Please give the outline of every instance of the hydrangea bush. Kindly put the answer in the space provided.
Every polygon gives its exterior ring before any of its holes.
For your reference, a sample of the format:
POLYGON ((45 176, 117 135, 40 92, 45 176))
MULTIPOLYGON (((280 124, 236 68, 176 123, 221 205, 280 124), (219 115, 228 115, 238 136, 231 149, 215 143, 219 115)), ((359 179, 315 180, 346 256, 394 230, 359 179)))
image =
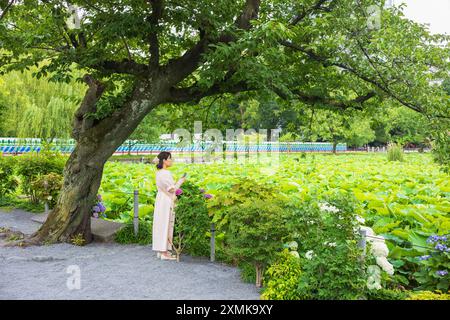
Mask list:
POLYGON ((92 215, 94 218, 98 218, 100 217, 105 218, 106 216, 105 214, 106 208, 103 203, 102 201, 102 197, 99 193, 99 195, 97 195, 97 199, 96 203, 92 208, 92 215))
POLYGON ((414 275, 421 285, 418 289, 423 290, 438 290, 449 291, 450 287, 450 235, 432 235, 426 240, 431 249, 424 255, 417 258, 419 269, 414 275))

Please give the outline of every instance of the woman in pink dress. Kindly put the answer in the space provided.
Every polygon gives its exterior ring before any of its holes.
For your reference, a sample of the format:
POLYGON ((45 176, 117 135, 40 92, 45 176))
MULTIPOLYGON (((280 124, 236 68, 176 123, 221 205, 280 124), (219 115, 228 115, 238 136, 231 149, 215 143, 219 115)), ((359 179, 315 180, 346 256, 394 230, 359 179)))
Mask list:
POLYGON ((171 173, 167 168, 172 167, 172 158, 170 152, 162 152, 157 156, 158 162, 157 167, 156 178, 157 194, 154 207, 153 227, 152 238, 152 250, 158 252, 157 256, 163 260, 176 260, 176 257, 171 254, 168 250, 172 250, 172 244, 175 214, 174 208, 176 199, 176 191, 181 185, 185 181, 185 177, 181 178, 177 183, 175 183, 171 173))

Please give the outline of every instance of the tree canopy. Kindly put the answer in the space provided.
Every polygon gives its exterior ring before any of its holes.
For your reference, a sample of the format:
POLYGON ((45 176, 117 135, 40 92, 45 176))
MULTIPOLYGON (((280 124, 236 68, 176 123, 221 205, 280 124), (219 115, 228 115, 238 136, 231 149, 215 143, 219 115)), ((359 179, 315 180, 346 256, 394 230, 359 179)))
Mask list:
POLYGON ((263 1, 257 0, 235 1, 148 0, 74 1, 9 0, 2 2, 0 29, 0 70, 4 72, 37 67, 35 77, 48 76, 54 81, 69 81, 75 68, 90 74, 90 78, 83 78, 92 87, 98 80, 102 85, 97 90, 98 108, 87 114, 95 118, 94 125, 117 120, 111 116, 116 110, 131 108, 126 102, 134 96, 139 81, 145 80, 162 79, 158 105, 199 102, 202 98, 219 94, 247 91, 269 92, 286 101, 305 104, 338 112, 348 109, 361 110, 370 107, 377 108, 385 99, 425 115, 437 134, 436 141, 442 145, 448 144, 449 110, 450 99, 441 82, 449 77, 450 49, 448 36, 430 34, 427 28, 405 18, 400 7, 384 7, 384 0, 309 0, 295 1, 279 0, 263 1))

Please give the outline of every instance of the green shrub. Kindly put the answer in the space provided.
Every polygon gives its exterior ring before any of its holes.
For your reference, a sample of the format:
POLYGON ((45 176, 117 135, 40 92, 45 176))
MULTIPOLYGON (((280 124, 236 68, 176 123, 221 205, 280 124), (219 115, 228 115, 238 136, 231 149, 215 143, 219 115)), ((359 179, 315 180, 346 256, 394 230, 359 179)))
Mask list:
POLYGON ((229 255, 233 257, 238 261, 243 261, 251 263, 255 266, 256 278, 256 284, 259 288, 262 284, 262 277, 265 266, 272 261, 276 253, 282 249, 283 237, 286 236, 286 231, 283 210, 276 204, 257 199, 252 199, 229 209, 229 227, 225 235, 226 249, 229 255))
POLYGON ((367 299, 370 300, 404 300, 409 297, 409 293, 406 291, 387 289, 381 289, 377 290, 368 290, 367 293, 367 299))
POLYGON ((61 190, 63 182, 63 176, 59 174, 55 173, 51 173, 39 176, 33 181, 31 183, 32 190, 34 190, 36 196, 40 201, 48 203, 50 208, 54 207, 56 205, 57 199, 61 190))
POLYGON ((237 183, 232 185, 230 189, 222 192, 208 201, 208 207, 209 211, 213 217, 213 220, 216 224, 216 228, 221 231, 226 232, 227 227, 230 220, 228 216, 228 211, 234 206, 243 203, 252 199, 259 199, 268 202, 272 202, 279 193, 277 189, 273 186, 268 185, 264 185, 248 177, 244 177, 237 183))
POLYGON ((272 264, 267 270, 264 277, 265 287, 261 295, 261 300, 295 300, 299 299, 299 295, 297 291, 301 273, 301 268, 300 259, 291 254, 288 249, 284 249, 279 255, 275 263, 272 264))
POLYGON ((244 261, 244 262, 239 263, 238 266, 241 272, 241 278, 244 282, 249 283, 255 283, 256 279, 256 274, 254 265, 250 263, 244 261))
POLYGON ((433 292, 429 291, 419 291, 417 292, 412 292, 408 298, 405 300, 450 300, 450 290, 449 292, 445 294, 440 291, 433 292))
POLYGON ((361 259, 362 251, 358 246, 360 235, 354 230, 357 226, 356 214, 357 210, 356 201, 351 194, 344 191, 329 191, 321 197, 315 196, 300 203, 290 205, 285 208, 289 213, 289 229, 292 236, 291 240, 295 240, 299 245, 299 253, 301 257, 302 270, 297 291, 299 299, 363 299, 366 288, 367 277, 365 273, 366 267, 365 261, 361 259))
POLYGON ((387 155, 389 161, 403 161, 403 151, 401 146, 397 144, 393 143, 389 143, 391 144, 388 144, 387 155))
POLYGON ((176 249, 180 253, 184 251, 189 254, 195 256, 208 256, 210 252, 210 239, 209 232, 211 228, 211 220, 209 216, 205 198, 199 187, 187 180, 182 186, 183 193, 178 196, 175 207, 175 222, 173 240, 176 249))
POLYGON ((14 173, 17 160, 13 157, 7 156, 0 156, 0 198, 10 194, 14 193, 19 183, 18 179, 15 177, 14 173))
POLYGON ((139 228, 137 236, 135 236, 134 231, 134 225, 131 223, 127 224, 115 234, 115 241, 121 244, 134 244, 147 245, 152 243, 152 223, 147 221, 139 221, 139 228))
POLYGON ((21 178, 21 188, 25 194, 31 196, 31 201, 35 203, 39 200, 37 195, 37 191, 33 189, 32 184, 39 176, 51 173, 56 173, 62 175, 67 158, 57 154, 52 154, 42 153, 44 154, 34 155, 29 154, 21 156, 17 164, 17 173, 21 178))

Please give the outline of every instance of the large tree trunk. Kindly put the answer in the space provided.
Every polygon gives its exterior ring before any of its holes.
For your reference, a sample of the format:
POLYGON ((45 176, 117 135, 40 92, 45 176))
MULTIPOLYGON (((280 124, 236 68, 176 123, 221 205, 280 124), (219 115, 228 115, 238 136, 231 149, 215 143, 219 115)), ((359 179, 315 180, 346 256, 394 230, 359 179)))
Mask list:
POLYGON ((88 243, 92 241, 90 225, 91 210, 96 200, 102 177, 104 165, 108 159, 121 144, 131 135, 134 130, 151 109, 160 104, 166 96, 160 86, 153 86, 147 82, 141 82, 136 85, 130 98, 122 107, 107 118, 99 121, 95 121, 84 116, 88 112, 95 112, 97 103, 103 91, 102 85, 90 78, 86 80, 90 86, 79 109, 75 115, 72 135, 77 141, 76 147, 68 159, 64 171, 64 183, 56 205, 50 213, 47 219, 38 231, 25 240, 25 244, 34 244, 60 242, 71 242, 74 236, 81 237, 88 243))
POLYGON ((100 186, 104 164, 109 156, 109 152, 100 148, 95 144, 86 141, 77 145, 67 162, 64 171, 64 181, 62 189, 56 205, 50 213, 46 221, 36 233, 32 235, 30 240, 37 243, 46 242, 70 242, 74 236, 81 236, 87 244, 93 239, 91 235, 90 223, 91 211, 97 197, 97 192, 100 186))
POLYGON ((332 150, 333 154, 336 154, 337 152, 337 141, 333 141, 333 149, 332 150))

